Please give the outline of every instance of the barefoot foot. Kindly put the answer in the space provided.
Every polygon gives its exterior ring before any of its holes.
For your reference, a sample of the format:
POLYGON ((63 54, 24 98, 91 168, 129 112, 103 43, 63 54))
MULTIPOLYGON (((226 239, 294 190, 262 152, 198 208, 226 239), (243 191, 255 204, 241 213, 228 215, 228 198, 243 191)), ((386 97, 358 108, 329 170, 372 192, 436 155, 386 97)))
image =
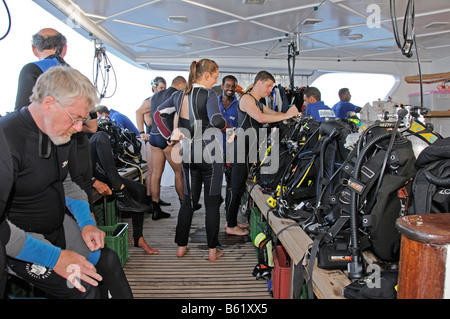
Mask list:
POLYGON ((215 248, 213 249, 209 249, 209 260, 212 261, 216 261, 214 260, 218 259, 224 255, 224 252, 221 250, 215 248))
POLYGON ((177 257, 183 257, 190 249, 189 247, 185 246, 179 246, 177 250, 177 257))
POLYGON ((230 228, 229 226, 226 230, 226 233, 230 235, 244 236, 249 235, 249 231, 238 226, 237 226, 230 228))
MULTIPOLYGON (((159 254, 159 251, 156 249, 151 248, 147 243, 143 237, 140 237, 138 241, 138 247, 142 248, 143 249, 149 254, 159 254)), ((135 242, 134 244, 134 239, 132 239, 132 245, 136 247, 135 242)))
MULTIPOLYGON (((249 225, 247 224, 243 224, 238 222, 237 224, 240 228, 244 229, 248 229, 249 227, 249 225)), ((227 225, 227 222, 225 222, 225 230, 228 226, 227 225)))

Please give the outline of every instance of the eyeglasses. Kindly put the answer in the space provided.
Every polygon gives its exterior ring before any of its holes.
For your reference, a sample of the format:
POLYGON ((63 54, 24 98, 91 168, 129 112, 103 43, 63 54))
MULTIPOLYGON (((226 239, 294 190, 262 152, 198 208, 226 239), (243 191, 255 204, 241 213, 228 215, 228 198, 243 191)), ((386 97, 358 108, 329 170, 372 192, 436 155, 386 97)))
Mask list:
POLYGON ((70 118, 72 121, 72 126, 78 123, 78 122, 82 122, 83 126, 88 120, 92 119, 90 117, 86 118, 77 119, 73 118, 73 116, 68 112, 64 106, 62 106, 55 98, 55 101, 66 113, 70 118))

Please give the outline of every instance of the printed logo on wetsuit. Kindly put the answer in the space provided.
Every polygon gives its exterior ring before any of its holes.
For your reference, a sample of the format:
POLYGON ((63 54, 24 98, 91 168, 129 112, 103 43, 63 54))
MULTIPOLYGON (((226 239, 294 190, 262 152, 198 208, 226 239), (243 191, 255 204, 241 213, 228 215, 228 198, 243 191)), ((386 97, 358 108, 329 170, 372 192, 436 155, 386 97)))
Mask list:
POLYGON ((319 116, 322 117, 335 117, 335 115, 334 111, 330 110, 318 110, 319 116))
POLYGON ((27 263, 26 268, 27 273, 32 277, 38 279, 45 279, 49 277, 52 273, 52 270, 48 268, 38 264, 35 264, 27 263))
POLYGON ((65 168, 67 166, 68 162, 68 160, 64 161, 62 164, 62 168, 65 168))

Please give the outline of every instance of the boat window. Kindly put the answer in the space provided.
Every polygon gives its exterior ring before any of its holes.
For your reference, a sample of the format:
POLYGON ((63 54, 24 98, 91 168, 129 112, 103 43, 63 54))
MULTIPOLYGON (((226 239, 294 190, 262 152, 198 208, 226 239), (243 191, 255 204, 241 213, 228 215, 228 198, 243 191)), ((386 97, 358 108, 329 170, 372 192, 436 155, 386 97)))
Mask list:
POLYGON ((347 88, 350 90, 351 98, 351 103, 361 107, 369 103, 371 104, 379 99, 383 101, 387 99, 397 84, 396 77, 388 74, 354 73, 327 73, 316 79, 311 85, 318 88, 321 92, 322 100, 327 105, 331 107, 339 101, 338 91, 342 88, 347 88))

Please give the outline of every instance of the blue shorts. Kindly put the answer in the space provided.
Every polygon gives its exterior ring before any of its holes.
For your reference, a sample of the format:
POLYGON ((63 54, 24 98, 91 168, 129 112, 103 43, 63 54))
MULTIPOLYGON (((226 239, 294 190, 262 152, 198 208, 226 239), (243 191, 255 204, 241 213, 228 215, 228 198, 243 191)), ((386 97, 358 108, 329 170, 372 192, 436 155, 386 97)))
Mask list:
POLYGON ((149 138, 149 142, 151 146, 157 147, 164 150, 164 149, 168 146, 167 141, 161 134, 155 134, 151 133, 149 138))

